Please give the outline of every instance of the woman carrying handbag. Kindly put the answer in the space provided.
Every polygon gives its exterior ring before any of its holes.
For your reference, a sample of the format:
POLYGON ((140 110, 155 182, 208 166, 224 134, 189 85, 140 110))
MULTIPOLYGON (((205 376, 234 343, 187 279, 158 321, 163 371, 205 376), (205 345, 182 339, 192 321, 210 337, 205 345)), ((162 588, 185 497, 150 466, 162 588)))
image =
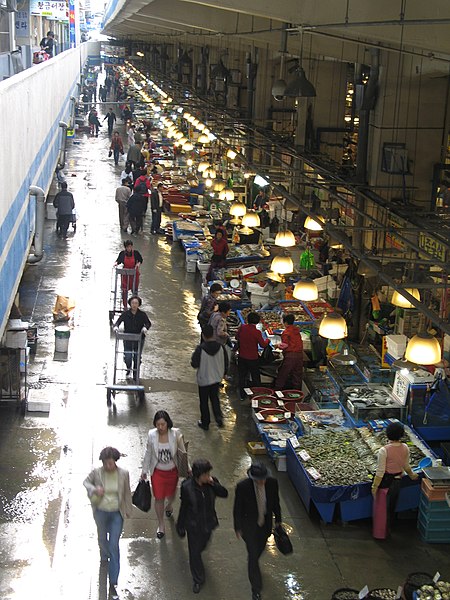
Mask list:
POLYGON ((142 467, 141 478, 145 480, 149 474, 151 480, 156 514, 158 519, 157 538, 162 539, 165 534, 164 513, 169 519, 173 513, 173 504, 179 477, 186 477, 189 469, 186 447, 181 433, 178 428, 173 427, 173 423, 168 413, 164 409, 156 412, 153 421, 154 428, 148 432, 147 445, 142 467))

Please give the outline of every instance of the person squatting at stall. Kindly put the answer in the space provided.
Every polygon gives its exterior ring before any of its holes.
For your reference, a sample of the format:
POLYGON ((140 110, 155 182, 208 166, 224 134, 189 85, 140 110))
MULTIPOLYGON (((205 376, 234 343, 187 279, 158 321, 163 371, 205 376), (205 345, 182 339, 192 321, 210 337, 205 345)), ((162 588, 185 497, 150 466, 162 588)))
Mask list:
POLYGON ((281 390, 285 389, 289 379, 293 388, 301 391, 303 374, 303 343, 299 329, 294 324, 294 314, 283 315, 283 321, 285 328, 281 335, 282 342, 279 346, 283 351, 284 359, 279 369, 275 383, 275 390, 281 390))
POLYGON ((386 429, 386 435, 389 441, 388 444, 381 448, 378 453, 378 462, 376 471, 372 486, 372 493, 375 498, 377 494, 378 489, 388 488, 387 503, 388 526, 391 528, 395 517, 395 509, 400 490, 402 476, 405 471, 412 480, 418 479, 418 474, 413 472, 409 463, 409 458, 410 454, 408 446, 400 441, 405 433, 403 424, 399 422, 389 423, 386 429))
MULTIPOLYGON (((146 313, 138 308, 143 304, 141 298, 133 294, 128 300, 130 308, 122 313, 114 325, 114 331, 117 332, 120 325, 124 323, 124 333, 141 334, 141 354, 143 348, 145 337, 151 327, 151 323, 146 313)), ((139 376, 138 367, 138 363, 140 360, 140 356, 138 356, 138 342, 123 340, 124 350, 124 361, 127 368, 126 377, 131 377, 133 371, 133 379, 137 380, 139 376)))
POLYGON ((245 389, 248 375, 250 373, 252 386, 260 386, 261 382, 259 366, 259 358, 258 347, 264 348, 270 343, 269 339, 264 339, 261 332, 256 326, 261 321, 259 316, 256 312, 252 312, 247 315, 247 323, 240 326, 237 332, 236 337, 239 351, 238 362, 239 388, 241 401, 246 399, 245 389))
POLYGON ((93 513, 97 528, 101 564, 107 566, 110 586, 110 597, 114 599, 118 598, 116 590, 120 568, 120 559, 119 540, 122 532, 124 519, 132 516, 132 498, 128 471, 117 466, 116 462, 122 456, 117 449, 112 447, 106 447, 100 453, 99 459, 102 463, 102 467, 95 468, 86 478, 83 484, 86 489, 92 505, 93 513))
POLYGON ((127 202, 131 195, 131 189, 129 185, 127 185, 128 181, 128 178, 123 178, 120 186, 116 189, 115 196, 115 200, 118 205, 119 215, 119 219, 120 227, 123 232, 127 232, 129 223, 129 217, 127 207, 127 202))
POLYGON ((74 197, 67 189, 67 184, 64 180, 61 184, 61 191, 56 194, 54 198, 53 205, 56 209, 57 217, 57 224, 56 229, 58 237, 62 237, 66 239, 69 225, 72 220, 73 211, 75 207, 74 197))
POLYGON ((268 538, 272 533, 274 515, 275 519, 275 526, 280 525, 282 521, 277 480, 269 476, 267 468, 264 464, 258 462, 251 465, 247 472, 249 478, 239 482, 236 487, 233 513, 235 533, 238 539, 242 538, 246 545, 248 556, 248 575, 252 590, 252 600, 261 600, 262 578, 259 563, 259 558, 265 549, 268 538))
POLYGON ((223 268, 226 263, 226 256, 228 255, 229 249, 227 241, 223 233, 223 229, 218 229, 215 234, 213 240, 212 238, 211 244, 213 251, 210 268, 208 272, 207 279, 210 280, 213 278, 213 272, 217 269, 223 268))
POLYGON ((155 501, 155 509, 158 521, 157 538, 162 539, 165 535, 164 512, 169 519, 173 513, 173 503, 178 482, 178 450, 186 454, 186 449, 181 431, 173 426, 173 422, 166 410, 158 410, 155 415, 153 421, 154 428, 148 431, 146 450, 142 467, 141 479, 146 480, 148 474, 150 475, 153 494, 155 501), (164 509, 166 499, 167 503, 164 509))
POLYGON ((198 422, 198 426, 206 431, 209 429, 210 420, 209 401, 211 401, 214 417, 219 428, 223 428, 223 416, 221 410, 219 396, 219 385, 227 371, 228 365, 228 356, 224 346, 214 340, 214 332, 211 325, 205 325, 202 330, 203 342, 196 347, 191 359, 191 366, 197 370, 197 379, 199 394, 201 419, 198 422))
POLYGON ((209 542, 212 532, 219 524, 215 508, 216 497, 226 498, 228 494, 227 489, 221 485, 218 479, 211 476, 212 465, 207 459, 196 459, 192 465, 192 476, 182 482, 181 489, 181 503, 176 528, 178 535, 184 538, 187 532, 189 555, 189 563, 193 581, 193 592, 198 594, 205 581, 205 571, 201 555, 209 542))
POLYGON ((121 275, 121 284, 123 305, 126 310, 127 305, 128 293, 130 290, 133 295, 137 295, 139 286, 140 274, 139 268, 143 262, 142 256, 138 251, 133 249, 133 243, 131 240, 127 240, 123 243, 125 249, 120 252, 113 266, 122 265, 126 269, 135 269, 135 275, 121 275))

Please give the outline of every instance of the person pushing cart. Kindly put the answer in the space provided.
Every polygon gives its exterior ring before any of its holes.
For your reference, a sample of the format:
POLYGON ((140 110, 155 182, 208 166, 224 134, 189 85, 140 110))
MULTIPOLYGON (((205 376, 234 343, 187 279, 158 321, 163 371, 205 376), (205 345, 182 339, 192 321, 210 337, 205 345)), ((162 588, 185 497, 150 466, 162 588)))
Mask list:
POLYGON ((134 295, 128 299, 129 309, 123 312, 114 325, 114 331, 117 333, 122 322, 124 326, 124 332, 127 334, 141 335, 141 340, 133 341, 123 339, 124 353, 124 360, 127 369, 126 378, 132 378, 138 382, 139 380, 139 371, 141 355, 144 341, 148 331, 151 327, 151 323, 146 313, 140 309, 142 302, 141 297, 134 295))

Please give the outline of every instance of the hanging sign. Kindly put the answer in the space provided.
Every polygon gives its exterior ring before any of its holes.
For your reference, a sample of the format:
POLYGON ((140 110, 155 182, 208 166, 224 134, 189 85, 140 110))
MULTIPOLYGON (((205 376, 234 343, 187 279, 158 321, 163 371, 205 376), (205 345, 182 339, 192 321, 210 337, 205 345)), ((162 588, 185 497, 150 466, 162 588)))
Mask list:
POLYGON ((68 20, 67 13, 67 5, 65 1, 53 1, 47 0, 43 1, 39 0, 30 0, 30 14, 33 15, 41 16, 57 20, 66 21, 68 20))

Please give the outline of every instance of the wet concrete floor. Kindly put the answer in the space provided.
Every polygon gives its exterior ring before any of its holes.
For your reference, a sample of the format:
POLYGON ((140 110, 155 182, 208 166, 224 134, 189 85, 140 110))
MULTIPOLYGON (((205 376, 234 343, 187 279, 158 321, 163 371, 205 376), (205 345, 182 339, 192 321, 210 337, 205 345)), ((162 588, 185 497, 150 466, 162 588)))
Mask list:
MULTIPOLYGON (((145 346, 142 374, 147 391, 144 404, 137 403, 132 395, 118 394, 114 410, 106 407, 105 383, 111 382, 114 345, 108 321, 112 266, 126 236, 120 232, 114 193, 123 163, 116 167, 108 156, 108 140, 104 126, 98 138, 82 136, 69 147, 67 169, 69 189, 74 193, 79 219, 76 232, 65 241, 55 237, 55 221, 46 221, 44 260, 26 270, 21 287, 21 308, 25 317, 38 323, 40 336, 37 355, 28 366, 32 398, 51 401, 51 414, 29 413, 23 419, 14 405, 0 408, 0 599, 23 600, 31 596, 50 599, 107 600, 109 587, 100 570, 95 526, 82 481, 93 465, 98 466, 98 453, 106 444, 118 447, 125 455, 119 463, 130 471, 132 487, 137 483, 148 431, 156 409, 167 409, 190 443, 190 457, 208 457, 214 465, 214 474, 230 489, 230 498, 216 502, 220 523, 205 554, 207 581, 199 596, 208 600, 249 599, 251 595, 246 573, 246 555, 243 543, 235 538, 232 525, 233 489, 250 464, 245 442, 256 439, 248 405, 238 402, 233 387, 227 386, 221 396, 226 426, 220 431, 213 424, 208 433, 197 428, 198 410, 197 388, 189 360, 200 335, 196 320, 200 295, 200 275, 185 272, 184 254, 177 244, 168 244, 162 236, 150 236, 148 218, 143 235, 134 238, 135 247, 144 257, 140 290, 144 306, 153 324, 145 346), (54 335, 51 311, 57 293, 73 297, 77 303, 67 362, 53 361, 54 335)), ((448 546, 423 544, 417 533, 414 520, 402 520, 390 540, 382 543, 372 540, 369 521, 323 526, 316 515, 308 516, 286 473, 275 472, 280 484, 283 519, 292 536, 295 552, 287 558, 278 554, 271 542, 261 561, 264 574, 264 598, 294 600, 328 600, 335 589, 346 586, 357 588, 387 586, 397 588, 411 571, 439 572, 449 579, 448 546)), ((170 519, 164 540, 157 540, 155 513, 145 514, 134 509, 133 517, 126 522, 121 543, 121 570, 118 589, 123 600, 172 600, 192 597, 186 540, 179 540, 170 519)))

